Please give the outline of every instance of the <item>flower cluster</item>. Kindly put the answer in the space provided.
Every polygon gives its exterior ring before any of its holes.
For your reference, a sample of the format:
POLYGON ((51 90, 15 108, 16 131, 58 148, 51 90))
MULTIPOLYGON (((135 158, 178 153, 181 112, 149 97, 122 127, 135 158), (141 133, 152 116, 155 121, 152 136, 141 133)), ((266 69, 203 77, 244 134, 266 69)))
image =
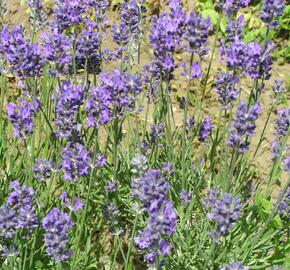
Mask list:
POLYGON ((82 209, 84 205, 83 204, 82 200, 79 198, 77 198, 73 201, 70 199, 67 193, 68 192, 63 192, 59 197, 63 203, 63 205, 69 209, 74 212, 76 212, 82 209))
POLYGON ((6 24, 0 32, 0 55, 9 62, 10 66, 9 72, 11 72, 22 79, 33 77, 40 77, 43 73, 43 68, 45 64, 45 59, 42 57, 40 48, 35 44, 31 44, 25 37, 23 32, 23 28, 19 26, 14 26, 10 31, 6 24))
POLYGON ((27 0, 25 1, 30 10, 29 14, 30 16, 30 20, 33 26, 33 27, 38 28, 41 26, 45 26, 47 23, 47 16, 43 9, 43 7, 41 1, 42 0, 27 0))
POLYGON ((95 72, 99 71, 100 56, 99 55, 99 47, 101 39, 101 36, 97 29, 97 24, 93 22, 87 22, 85 27, 81 32, 78 37, 76 41, 76 64, 78 68, 83 68, 86 66, 87 69, 95 72))
POLYGON ((261 113, 261 109, 258 103, 249 106, 242 100, 237 109, 236 118, 232 121, 232 125, 235 129, 230 130, 230 135, 227 144, 231 147, 237 147, 240 153, 243 153, 247 151, 250 144, 249 137, 252 137, 254 135, 256 128, 255 122, 261 113))
POLYGON ((42 220, 42 225, 45 231, 44 241, 47 249, 46 251, 49 256, 55 261, 66 261, 71 257, 72 253, 68 248, 69 241, 68 234, 69 229, 73 227, 73 223, 70 218, 69 215, 63 212, 57 208, 53 208, 42 220))
POLYGON ((22 98, 18 98, 16 104, 11 102, 12 103, 8 103, 7 108, 7 113, 9 121, 13 124, 14 130, 14 135, 19 138, 24 140, 26 136, 32 134, 34 126, 33 117, 39 109, 39 102, 36 100, 27 101, 27 99, 22 98))
POLYGON ((207 219, 214 222, 216 226, 214 231, 210 234, 214 241, 218 241, 221 236, 225 236, 229 234, 231 229, 233 228, 233 224, 239 220, 241 211, 241 203, 240 199, 228 193, 225 193, 222 195, 220 197, 218 192, 214 191, 215 192, 211 192, 209 197, 205 199, 204 204, 208 209, 207 219))
POLYGON ((260 16, 262 20, 267 26, 269 28, 275 28, 279 26, 279 21, 276 19, 282 15, 285 8, 284 0, 265 0, 261 10, 260 16))
POLYGON ((240 15, 236 21, 234 18, 229 18, 227 22, 226 31, 226 41, 227 43, 231 43, 235 41, 235 39, 241 40, 242 39, 243 31, 243 27, 245 26, 245 22, 244 17, 242 14, 241 17, 240 15))
POLYGON ((57 89, 57 101, 55 109, 55 116, 56 114, 55 124, 58 128, 58 131, 55 132, 56 135, 62 138, 66 138, 72 140, 79 136, 79 125, 77 122, 77 116, 78 110, 80 106, 83 102, 84 96, 85 91, 82 86, 78 85, 73 85, 68 81, 64 81, 62 84, 60 89, 57 89))
POLYGON ((62 31, 63 30, 74 25, 79 25, 83 20, 83 15, 87 7, 87 1, 85 0, 72 1, 70 0, 55 0, 56 7, 53 12, 53 15, 55 19, 55 21, 62 31))
MULTIPOLYGON (((51 32, 43 32, 41 36, 42 49, 42 53, 45 59, 49 62, 55 67, 58 72, 63 73, 67 73, 69 70, 69 66, 72 61, 72 53, 70 52, 72 48, 71 42, 69 38, 62 34, 58 27, 53 27, 51 32)), ((57 74, 54 75, 57 76, 57 74)))
POLYGON ((116 117, 122 117, 126 111, 134 110, 135 106, 135 102, 136 98, 142 91, 141 87, 140 76, 138 75, 131 75, 127 73, 122 73, 118 70, 114 70, 107 73, 100 73, 100 85, 97 87, 93 87, 90 92, 90 97, 87 102, 85 106, 87 113, 87 122, 88 126, 96 127, 97 126, 108 123, 116 117))
POLYGON ((222 109, 228 109, 230 108, 230 104, 236 100, 238 93, 239 80, 237 77, 226 72, 220 72, 216 75, 215 82, 215 86, 214 91, 217 93, 218 97, 218 101, 223 105, 222 109))
POLYGON ((119 26, 115 25, 113 25, 111 29, 113 35, 113 39, 119 46, 124 47, 128 44, 131 38, 136 39, 140 34, 141 28, 140 30, 141 16, 142 16, 141 11, 141 5, 138 0, 131 0, 127 2, 123 2, 121 6, 121 16, 119 24, 119 26))
POLYGON ((146 170, 147 172, 148 166, 148 162, 147 157, 141 154, 136 154, 133 158, 131 162, 131 172, 137 175, 143 175, 146 170))
POLYGON ((25 232, 30 234, 36 229, 38 225, 38 221, 33 206, 33 201, 34 191, 32 188, 22 187, 18 181, 14 181, 9 185, 12 190, 9 194, 7 200, 4 204, 0 209, 0 235, 5 238, 10 239, 17 233, 17 230, 21 230, 25 232))
POLYGON ((276 120, 275 131, 276 131, 275 133, 277 137, 278 138, 280 139, 286 136, 289 130, 290 126, 290 108, 288 109, 284 108, 278 112, 278 117, 276 120))
POLYGON ((158 17, 153 15, 151 22, 151 28, 149 37, 150 41, 150 47, 153 49, 155 58, 153 65, 158 68, 160 75, 167 74, 171 74, 174 69, 174 59, 172 55, 180 45, 185 30, 186 20, 186 14, 183 12, 179 1, 172 0, 171 2, 169 15, 168 13, 163 13, 158 17))
POLYGON ((206 116, 202 123, 200 125, 198 134, 198 138, 200 142, 205 142, 207 140, 211 133, 213 128, 213 125, 210 117, 208 116, 206 116))
POLYGON ((184 35, 184 39, 188 42, 187 50, 192 53, 195 53, 202 57, 208 52, 207 43, 208 45, 208 39, 209 35, 212 30, 212 27, 211 22, 209 18, 205 19, 202 18, 201 14, 196 14, 192 12, 187 19, 186 24, 186 30, 184 35))
POLYGON ((52 174, 53 169, 53 165, 51 161, 41 160, 43 159, 37 159, 35 163, 33 168, 34 176, 38 181, 43 181, 46 179, 50 178, 52 174))
POLYGON ((169 254, 171 248, 169 243, 164 238, 165 235, 172 235, 175 231, 176 227, 177 217, 173 204, 168 200, 166 198, 169 188, 169 184, 161 175, 161 170, 150 170, 141 177, 133 180, 132 187, 132 195, 138 198, 141 201, 143 209, 148 212, 149 216, 148 222, 146 228, 139 232, 139 236, 135 238, 135 244, 142 250, 148 251, 144 258, 150 264, 154 263, 158 255, 164 256, 169 254))
POLYGON ((282 199, 280 203, 279 202, 277 211, 280 216, 282 219, 283 220, 287 222, 290 221, 290 187, 288 187, 285 194, 282 199))
POLYGON ((65 172, 64 175, 64 180, 69 181, 75 181, 80 177, 88 175, 90 167, 91 159, 89 154, 86 150, 83 145, 79 143, 73 144, 69 143, 65 148, 62 155, 62 167, 65 172))

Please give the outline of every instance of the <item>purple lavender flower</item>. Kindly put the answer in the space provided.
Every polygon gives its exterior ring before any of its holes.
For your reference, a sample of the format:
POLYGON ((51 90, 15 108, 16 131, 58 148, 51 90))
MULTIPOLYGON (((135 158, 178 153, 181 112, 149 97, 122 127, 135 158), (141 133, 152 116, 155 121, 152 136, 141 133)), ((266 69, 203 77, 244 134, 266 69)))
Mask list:
POLYGON ((42 4, 40 0, 27 0, 25 1, 30 10, 29 14, 30 16, 30 22, 32 23, 33 27, 36 27, 36 29, 47 24, 47 16, 43 9, 43 8, 42 4))
POLYGON ((120 19, 119 26, 115 25, 112 26, 111 30, 113 35, 113 39, 119 46, 124 47, 128 44, 131 38, 134 40, 140 36, 140 34, 141 28, 140 30, 141 18, 142 14, 141 13, 141 4, 139 0, 131 0, 127 2, 123 2, 121 6, 121 15, 120 19))
POLYGON ((53 165, 51 161, 41 160, 43 159, 37 159, 35 163, 33 168, 34 176, 38 181, 43 181, 46 179, 50 178, 52 174, 53 169, 53 165))
POLYGON ((103 27, 106 25, 107 19, 106 17, 109 6, 110 5, 109 0, 90 0, 87 2, 87 6, 90 8, 94 8, 95 12, 96 21, 103 27))
POLYGON ((256 79, 258 78, 262 79, 267 80, 269 79, 271 75, 270 73, 272 66, 273 61, 270 55, 270 53, 273 49, 273 45, 268 42, 266 45, 266 49, 263 49, 263 48, 259 43, 255 42, 251 42, 246 45, 246 53, 245 68, 246 72, 252 79, 256 79))
POLYGON ((162 172, 165 176, 169 176, 174 174, 174 170, 173 165, 171 162, 162 162, 161 167, 162 165, 162 172))
POLYGON ((164 128, 165 128, 163 123, 159 123, 161 124, 153 124, 151 127, 150 138, 152 143, 156 143, 157 142, 159 138, 163 136, 165 131, 164 132, 164 128))
POLYGON ((241 262, 233 262, 220 268, 220 270, 249 270, 249 267, 243 266, 241 262))
POLYGON ((288 132, 290 125, 290 109, 283 108, 283 109, 278 112, 278 117, 276 120, 275 131, 276 137, 280 139, 286 136, 288 132))
POLYGON ((186 15, 183 11, 179 1, 170 1, 170 13, 163 13, 158 17, 153 15, 151 22, 151 26, 149 38, 150 40, 150 46, 154 52, 155 60, 152 64, 158 69, 158 73, 162 76, 172 78, 172 73, 174 69, 174 59, 172 55, 176 50, 176 49, 180 47, 182 36, 185 30, 186 15))
POLYGON ((236 21, 234 18, 229 18, 227 22, 226 31, 226 41, 227 43, 231 43, 235 41, 236 39, 241 41, 243 32, 243 27, 245 26, 245 22, 244 17, 242 14, 236 21))
POLYGON ((170 245, 163 237, 166 235, 171 235, 175 233, 176 229, 177 216, 174 207, 170 201, 164 200, 160 205, 160 207, 155 209, 154 211, 150 212, 150 217, 148 221, 147 227, 143 230, 139 232, 139 236, 134 239, 135 244, 142 250, 146 250, 147 254, 143 257, 149 264, 153 264, 155 261, 157 255, 165 256, 169 254, 171 249, 170 245))
POLYGON ((55 0, 56 7, 53 12, 53 15, 55 19, 56 23, 60 28, 62 30, 74 25, 79 25, 82 21, 83 23, 83 16, 87 6, 86 0, 55 0))
POLYGON ((195 78, 201 78, 202 76, 202 70, 200 64, 200 62, 196 62, 192 64, 190 72, 189 71, 186 65, 186 63, 187 62, 183 61, 182 62, 180 65, 183 70, 184 71, 180 74, 184 77, 187 77, 189 80, 193 80, 195 78))
MULTIPOLYGON (((60 73, 67 73, 69 70, 69 66, 72 61, 72 55, 71 51, 72 49, 72 45, 70 39, 62 34, 58 27, 53 27, 51 33, 45 31, 41 36, 42 49, 42 53, 47 61, 51 62, 60 73)), ((57 76, 57 74, 54 75, 57 76)))
POLYGON ((77 198, 73 201, 69 198, 67 192, 63 192, 59 197, 63 203, 65 207, 69 208, 71 211, 76 212, 84 208, 82 207, 84 206, 82 200, 79 198, 77 198))
POLYGON ((290 221, 290 187, 288 187, 285 194, 282 199, 280 203, 278 205, 277 213, 278 213, 283 221, 288 222, 290 221))
POLYGON ((2 249, 1 251, 3 256, 7 258, 8 257, 15 257, 19 255, 19 251, 17 249, 15 245, 12 245, 8 247, 5 244, 3 247, 2 245, 2 249))
POLYGON ((284 0, 265 0, 262 7, 260 14, 260 17, 262 20, 267 26, 269 29, 275 28, 279 26, 279 21, 276 19, 282 15, 285 8, 284 0))
POLYGON ((116 117, 122 117, 127 111, 131 111, 135 108, 135 103, 137 96, 142 92, 140 77, 139 75, 131 75, 127 73, 122 73, 118 70, 114 70, 107 73, 100 73, 100 85, 91 89, 90 96, 86 104, 85 108, 87 112, 87 122, 88 126, 96 127, 102 124, 106 124, 112 120, 116 117))
POLYGON ((225 0, 225 6, 224 6, 227 16, 231 16, 231 15, 236 13, 237 12, 239 8, 244 8, 248 6, 250 2, 250 0, 225 0))
POLYGON ((208 116, 206 116, 204 120, 200 125, 198 134, 198 138, 200 142, 205 142, 207 140, 211 133, 213 128, 213 125, 210 117, 208 116))
POLYGON ((188 42, 188 44, 187 48, 189 52, 198 54, 201 58, 202 57, 208 52, 207 44, 208 46, 208 38, 209 34, 212 30, 212 26, 210 20, 210 18, 204 19, 202 18, 201 14, 196 14, 192 11, 186 22, 186 30, 184 35, 184 39, 188 42))
POLYGON ((275 104, 279 102, 281 100, 282 96, 282 95, 285 91, 285 88, 283 86, 283 81, 281 80, 275 80, 275 85, 272 85, 273 94, 271 94, 271 98, 273 99, 273 103, 275 104))
POLYGON ((72 140, 79 137, 79 125, 76 120, 77 115, 79 108, 83 101, 84 95, 84 91, 80 85, 74 85, 67 81, 64 81, 60 89, 57 89, 57 102, 56 106, 55 111, 56 116, 55 123, 59 130, 54 133, 61 138, 66 138, 72 140))
POLYGON ((106 184, 105 189, 107 193, 111 193, 117 191, 118 187, 118 182, 113 180, 112 181, 108 181, 106 184))
POLYGON ((12 190, 9 194, 7 200, 4 204, 0 209, 0 235, 5 238, 12 238, 16 234, 17 230, 22 230, 29 234, 30 234, 38 227, 38 222, 32 202, 34 194, 34 190, 31 188, 21 187, 18 181, 14 181, 9 185, 12 190))
POLYGON ((248 138, 253 136, 255 132, 256 128, 255 122, 261 113, 261 109, 258 103, 255 104, 248 107, 244 101, 241 102, 237 109, 236 118, 232 122, 233 127, 236 128, 230 131, 230 135, 227 144, 231 147, 238 147, 240 153, 243 153, 247 151, 250 143, 249 144, 248 138))
POLYGON ((32 134, 34 126, 33 117, 35 115, 39 108, 39 104, 38 100, 34 100, 28 101, 23 98, 19 98, 18 97, 16 105, 15 103, 8 103, 7 108, 7 113, 9 121, 13 124, 14 130, 14 135, 19 138, 24 140, 26 136, 32 134))
POLYGON ((168 191, 170 186, 168 182, 161 176, 161 170, 150 170, 139 178, 133 179, 131 187, 132 191, 131 192, 134 197, 138 197, 145 208, 152 210, 157 207, 159 202, 163 201, 168 191))
POLYGON ((121 232, 122 231, 120 228, 119 224, 120 214, 121 214, 119 210, 116 207, 114 203, 110 203, 106 205, 104 209, 104 213, 105 217, 108 222, 110 226, 110 230, 115 234, 117 234, 121 232))
POLYGON ((90 167, 90 163, 91 159, 88 152, 86 150, 80 143, 73 144, 69 143, 65 148, 62 155, 62 168, 63 168, 65 172, 64 176, 64 180, 69 181, 76 181, 79 177, 86 176, 88 175, 90 167))
POLYGON ((147 159, 144 155, 140 154, 136 154, 133 158, 131 162, 131 171, 133 174, 140 175, 140 176, 144 174, 145 170, 146 172, 148 168, 148 163, 147 165, 148 160, 147 159))
POLYGON ((47 249, 46 251, 53 261, 66 261, 71 257, 72 253, 68 248, 69 241, 68 234, 69 229, 73 227, 73 223, 70 218, 69 215, 63 212, 57 208, 53 208, 42 220, 42 225, 45 231, 44 241, 47 249))
POLYGON ((45 64, 45 59, 42 58, 40 48, 35 44, 31 44, 24 35, 22 26, 15 26, 10 30, 6 24, 0 32, 0 44, 1 42, 0 51, 0 55, 9 62, 10 68, 8 71, 13 73, 22 79, 33 77, 40 77, 43 72, 43 68, 45 64))
POLYGON ((283 158, 283 165, 284 171, 290 174, 290 156, 283 158))
POLYGON ((216 86, 214 89, 218 96, 218 101, 223 105, 222 109, 229 109, 230 107, 230 103, 234 102, 236 100, 238 93, 238 89, 239 79, 235 76, 225 72, 219 72, 216 76, 215 82, 216 86))
POLYGON ((98 31, 97 26, 97 24, 93 22, 87 22, 85 27, 82 31, 77 38, 76 43, 76 64, 78 68, 85 68, 85 64, 86 65, 88 70, 98 72, 100 68, 99 66, 100 64, 99 48, 101 40, 101 35, 98 31))
MULTIPOLYGON (((241 203, 240 199, 228 193, 225 193, 219 197, 214 198, 214 199, 208 210, 207 218, 215 223, 216 227, 214 231, 210 234, 214 241, 218 241, 221 236, 225 236, 229 234, 232 228, 234 223, 238 221, 240 217, 241 207, 241 203)), ((204 203, 207 204, 207 202, 204 203)))
POLYGON ((96 158, 95 165, 96 168, 100 169, 105 167, 107 163, 107 159, 105 155, 101 154, 98 154, 96 158))
POLYGON ((180 193, 180 199, 183 206, 186 207, 189 205, 192 199, 192 192, 187 192, 186 190, 182 189, 180 193))

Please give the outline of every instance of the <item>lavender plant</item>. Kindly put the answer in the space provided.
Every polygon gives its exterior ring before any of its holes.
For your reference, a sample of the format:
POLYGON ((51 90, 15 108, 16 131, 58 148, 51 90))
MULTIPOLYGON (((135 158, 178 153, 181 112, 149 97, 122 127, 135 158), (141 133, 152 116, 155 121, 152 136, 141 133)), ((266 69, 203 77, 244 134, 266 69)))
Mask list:
MULTIPOLYGON (((289 92, 287 86, 276 73, 277 66, 271 57, 277 40, 271 40, 271 32, 276 27, 286 5, 280 0, 266 0, 259 6, 260 22, 267 32, 264 39, 247 41, 245 34, 248 28, 247 0, 222 0, 215 3, 217 21, 209 11, 199 13, 197 9, 187 10, 185 1, 174 0, 153 2, 138 0, 118 1, 74 0, 26 1, 30 18, 28 26, 13 25, 4 11, 7 7, 0 3, 0 249, 0 269, 27 269, 154 269, 159 270, 186 269, 289 269, 289 181, 290 161, 289 155, 290 111, 288 104, 289 92)), ((11 14, 9 2, 7 14, 11 14)))

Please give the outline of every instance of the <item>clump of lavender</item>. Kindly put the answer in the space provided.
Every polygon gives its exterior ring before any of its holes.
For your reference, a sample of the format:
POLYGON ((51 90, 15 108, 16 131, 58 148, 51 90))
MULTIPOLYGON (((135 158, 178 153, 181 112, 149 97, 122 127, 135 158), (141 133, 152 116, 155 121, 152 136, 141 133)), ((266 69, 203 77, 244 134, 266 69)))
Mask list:
MULTIPOLYGON (((52 27, 51 32, 43 32, 40 39, 42 46, 42 53, 45 59, 53 65, 58 72, 63 73, 67 73, 69 70, 69 66, 72 61, 72 55, 71 51, 72 49, 72 45, 70 39, 61 33, 60 29, 57 27, 52 27)), ((52 70, 51 70, 54 76, 59 75, 52 70)))
POLYGON ((38 181, 43 181, 46 179, 50 178, 52 174, 53 170, 53 165, 51 161, 49 161, 41 159, 37 159, 35 163, 33 168, 34 176, 38 181))
POLYGON ((147 159, 144 155, 140 154, 136 154, 133 158, 131 162, 131 172, 134 174, 139 175, 143 175, 146 170, 147 172, 148 167, 148 163, 147 165, 148 160, 147 159))
POLYGON ((13 124, 14 131, 14 135, 19 138, 23 140, 28 135, 32 134, 34 126, 33 117, 38 112, 39 108, 39 104, 38 100, 32 100, 28 101, 27 99, 22 98, 18 98, 16 104, 11 102, 12 103, 8 103, 7 108, 7 113, 9 121, 13 124))
POLYGON ((69 181, 75 181, 79 179, 80 177, 88 175, 89 172, 91 159, 89 154, 86 150, 83 145, 79 143, 73 144, 69 143, 65 148, 62 155, 62 167, 65 173, 64 174, 64 180, 69 181))
POLYGON ((209 34, 212 30, 212 26, 210 20, 210 18, 204 19, 202 18, 201 14, 196 14, 192 11, 191 13, 187 19, 186 24, 186 30, 184 36, 184 40, 188 43, 187 48, 189 52, 198 54, 201 58, 205 55, 207 54, 208 50, 207 46, 208 44, 208 40, 209 34))
POLYGON ((31 44, 24 35, 22 26, 14 26, 10 31, 6 24, 0 32, 0 54, 3 58, 9 62, 10 68, 8 71, 23 79, 34 77, 40 77, 43 73, 43 68, 45 64, 45 59, 42 57, 40 48, 35 44, 31 44))
POLYGON ((260 12, 260 17, 265 24, 266 24, 268 28, 272 29, 278 27, 279 25, 279 21, 276 19, 282 15, 285 8, 284 0, 264 0, 262 8, 260 12))
POLYGON ((204 120, 200 125, 198 134, 198 138, 200 142, 205 142, 209 137, 212 131, 213 127, 213 125, 210 117, 208 116, 206 116, 204 120))
POLYGON ((46 251, 50 258, 56 262, 61 261, 66 261, 71 257, 72 253, 68 247, 69 241, 68 235, 69 229, 73 227, 73 223, 70 218, 69 215, 63 212, 57 208, 53 208, 42 220, 42 225, 45 231, 44 239, 45 245, 47 249, 46 251))
POLYGON ((99 48, 101 40, 101 35, 98 31, 97 26, 97 24, 93 22, 87 22, 86 25, 85 29, 83 29, 77 38, 75 48, 76 46, 76 64, 78 68, 85 68, 85 66, 88 70, 98 72, 99 70, 100 61, 99 48))
POLYGON ((67 81, 64 81, 61 86, 62 87, 57 89, 57 100, 55 110, 56 119, 55 120, 55 125, 59 128, 55 133, 57 136, 71 140, 75 139, 79 137, 79 125, 77 122, 77 115, 79 108, 82 104, 84 97, 84 89, 79 85, 74 85, 67 81))
POLYGON ((220 270, 249 270, 249 267, 245 266, 243 266, 241 262, 233 262, 220 268, 220 270))
POLYGON ((18 181, 14 181, 9 185, 12 190, 9 194, 7 200, 4 204, 0 209, 0 235, 5 238, 10 239, 16 234, 19 229, 26 233, 30 234, 38 227, 38 222, 33 205, 33 201, 34 191, 32 188, 28 188, 20 185, 18 181))
POLYGON ((230 108, 231 103, 235 101, 237 97, 238 93, 239 80, 237 77, 226 72, 220 72, 216 75, 215 82, 216 87, 215 85, 214 91, 217 93, 218 97, 218 101, 223 105, 222 109, 226 110, 230 108))
POLYGON ((253 105, 249 106, 242 100, 237 109, 236 118, 232 121, 232 125, 235 129, 230 130, 230 135, 228 139, 227 144, 231 147, 237 147, 237 148, 241 154, 247 151, 250 145, 249 138, 253 136, 255 132, 256 128, 255 122, 261 113, 261 109, 258 103, 256 103, 253 105))
POLYGON ((215 223, 215 230, 212 232, 210 234, 214 241, 218 241, 221 236, 227 236, 230 232, 233 227, 234 223, 238 221, 240 217, 241 211, 241 206, 242 208, 241 202, 239 198, 234 196, 229 193, 225 193, 219 197, 217 192, 211 192, 209 198, 205 198, 204 204, 208 210, 207 218, 215 223))
POLYGON ((127 73, 122 73, 118 70, 114 70, 107 73, 100 73, 100 85, 97 87, 93 87, 90 92, 90 97, 87 102, 85 108, 87 112, 87 122, 88 126, 95 127, 100 126, 98 125, 106 124, 111 121, 117 117, 121 117, 128 111, 132 111, 135 107, 135 103, 137 96, 142 92, 140 77, 139 75, 131 75, 127 73))

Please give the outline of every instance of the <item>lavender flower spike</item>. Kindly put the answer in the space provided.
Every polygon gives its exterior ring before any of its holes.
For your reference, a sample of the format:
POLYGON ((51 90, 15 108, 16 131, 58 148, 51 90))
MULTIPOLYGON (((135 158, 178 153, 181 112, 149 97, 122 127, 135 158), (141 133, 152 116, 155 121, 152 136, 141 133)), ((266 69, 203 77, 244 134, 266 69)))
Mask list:
POLYGON ((285 8, 284 0, 265 0, 263 6, 261 10, 260 16, 262 20, 267 26, 267 27, 271 29, 279 26, 279 21, 276 19, 282 15, 285 8))
POLYGON ((249 267, 243 266, 242 263, 238 262, 233 262, 219 269, 222 270, 249 270, 249 267))
POLYGON ((70 218, 69 215, 63 212, 57 208, 53 208, 44 218, 42 222, 42 225, 45 231, 44 241, 47 249, 47 253, 51 258, 53 260, 57 262, 60 261, 66 261, 71 257, 72 253, 68 248, 69 241, 68 234, 69 229, 73 227, 73 223, 70 218))

